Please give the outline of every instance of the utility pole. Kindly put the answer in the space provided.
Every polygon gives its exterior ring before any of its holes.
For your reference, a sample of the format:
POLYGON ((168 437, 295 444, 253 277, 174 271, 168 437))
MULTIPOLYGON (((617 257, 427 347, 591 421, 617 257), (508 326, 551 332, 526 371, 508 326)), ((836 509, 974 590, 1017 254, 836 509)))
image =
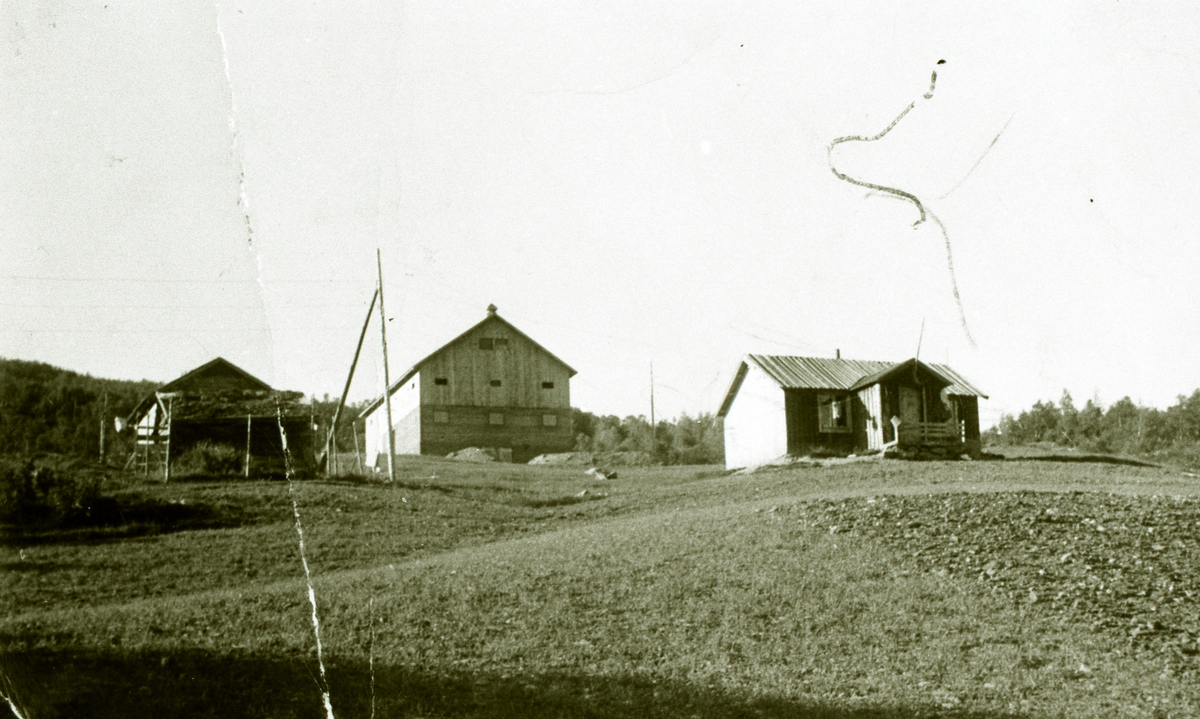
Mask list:
POLYGON ((651 418, 652 440, 651 454, 655 455, 657 451, 655 410, 654 403, 654 381, 653 364, 651 360, 650 367, 650 412, 651 418))
POLYGON ((395 454, 395 447, 390 396, 390 378, 388 368, 386 333, 387 316, 384 307, 384 300, 381 258, 381 252, 377 247, 377 264, 379 285, 378 293, 381 321, 381 337, 383 360, 384 384, 384 394, 386 413, 388 448, 388 462, 389 482, 395 482, 394 458, 395 454))

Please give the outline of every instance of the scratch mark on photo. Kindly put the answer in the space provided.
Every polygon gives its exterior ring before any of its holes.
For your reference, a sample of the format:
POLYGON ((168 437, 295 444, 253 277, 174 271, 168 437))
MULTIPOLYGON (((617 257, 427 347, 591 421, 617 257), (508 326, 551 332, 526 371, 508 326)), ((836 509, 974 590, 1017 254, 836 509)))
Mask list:
POLYGON ((299 538, 299 551, 307 586, 307 591, 311 609, 311 616, 316 646, 316 651, 320 675, 317 684, 322 694, 323 704, 326 714, 326 719, 335 719, 331 701, 329 687, 323 658, 317 602, 309 566, 307 562, 301 518, 295 493, 293 464, 282 419, 282 408, 277 405, 277 417, 285 466, 285 474, 288 485, 288 492, 291 497, 295 527, 299 538))
POLYGON ((838 179, 858 186, 892 195, 910 202, 918 209, 920 216, 913 226, 918 226, 926 220, 926 210, 919 198, 912 194, 902 190, 863 181, 853 178, 839 171, 833 163, 832 156, 833 149, 838 145, 847 142, 875 142, 886 136, 916 105, 915 101, 910 104, 881 132, 871 137, 859 136, 846 136, 837 138, 831 142, 827 149, 827 157, 830 169, 838 179))
POLYGON ((1014 112, 1008 120, 974 164, 957 184, 944 194, 937 199, 944 199, 958 189, 972 174, 979 166, 990 151, 996 144, 1015 116, 1014 112))
MULTIPOLYGON (((839 171, 833 163, 832 154, 834 148, 841 143, 854 141, 861 142, 875 142, 886 136, 916 105, 918 101, 914 100, 881 132, 870 137, 856 135, 840 137, 831 142, 827 149, 827 158, 830 169, 837 178, 851 184, 879 192, 892 197, 910 202, 918 209, 919 217, 913 224, 914 228, 925 222, 927 216, 932 218, 939 228, 945 245, 947 256, 947 267, 950 275, 952 292, 958 311, 960 323, 968 341, 973 348, 977 346, 969 330, 954 271, 951 244, 945 225, 922 202, 916 195, 903 190, 867 182, 853 178, 839 171)), ((929 89, 922 97, 927 100, 932 98, 936 88, 937 75, 936 68, 931 74, 929 89)), ((945 60, 938 60, 938 65, 945 64, 945 60)), ((992 143, 993 146, 999 138, 999 133, 992 143)))
POLYGON ((953 261, 951 244, 946 227, 942 222, 933 212, 929 211, 929 216, 939 228, 943 238, 945 247, 951 287, 959 316, 960 324, 971 347, 978 347, 969 329, 963 305, 957 284, 953 261))
POLYGON ((237 108, 230 67, 228 49, 225 35, 221 23, 220 4, 215 2, 214 5, 217 33, 220 40, 224 70, 229 97, 229 106, 228 125, 231 138, 231 155, 237 164, 239 172, 239 205, 241 209, 247 234, 247 243, 253 246, 253 230, 249 214, 250 208, 245 178, 245 161, 239 142, 239 135, 236 122, 237 108))

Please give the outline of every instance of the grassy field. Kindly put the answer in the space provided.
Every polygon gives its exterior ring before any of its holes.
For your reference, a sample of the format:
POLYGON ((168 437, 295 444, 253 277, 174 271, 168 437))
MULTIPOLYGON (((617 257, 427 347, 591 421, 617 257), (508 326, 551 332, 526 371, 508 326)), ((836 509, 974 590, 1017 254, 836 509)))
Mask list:
POLYGON ((256 482, 137 484, 111 490, 129 516, 116 526, 15 540, 1 549, 0 686, 26 717, 208 716, 317 717, 324 715, 311 613, 292 512, 297 500, 321 623, 322 651, 334 713, 339 717, 911 717, 1192 717, 1200 713, 1200 483, 1176 471, 1101 463, 1030 460, 912 463, 871 461, 733 475, 712 467, 628 469, 615 482, 590 479, 578 468, 463 464, 444 460, 404 459, 396 484, 359 481, 256 482))

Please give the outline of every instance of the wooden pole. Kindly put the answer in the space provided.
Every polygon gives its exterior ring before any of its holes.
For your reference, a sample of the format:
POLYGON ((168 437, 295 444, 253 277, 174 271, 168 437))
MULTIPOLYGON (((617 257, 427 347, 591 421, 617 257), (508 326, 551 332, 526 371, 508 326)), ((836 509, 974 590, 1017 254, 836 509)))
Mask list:
POLYGON ((252 415, 248 414, 247 416, 246 435, 246 449, 244 467, 244 473, 247 480, 250 476, 251 454, 251 425, 252 415))
POLYGON ((167 429, 166 448, 164 466, 164 482, 169 482, 170 478, 170 456, 173 410, 173 397, 168 398, 167 419, 167 429))
POLYGON ((390 378, 388 368, 386 333, 387 316, 384 307, 383 280, 382 276, 381 253, 377 247, 377 265, 379 281, 378 292, 381 320, 381 337, 383 360, 384 384, 384 394, 386 413, 388 448, 388 462, 389 482, 395 482, 394 458, 395 452, 394 431, 393 427, 390 397, 390 378))
MULTIPOLYGON (((368 311, 362 327, 356 349, 344 388, 343 392, 334 413, 327 442, 327 457, 331 463, 336 445, 336 432, 340 413, 345 404, 362 347, 368 328, 370 318, 373 312, 376 301, 381 297, 377 288, 372 296, 368 311)), ((356 456, 357 454, 357 435, 355 430, 354 435, 356 446, 356 456)), ((326 464, 331 468, 333 464, 326 464)))
POLYGON ((105 465, 106 461, 105 452, 106 448, 105 444, 107 416, 107 392, 105 392, 104 399, 100 421, 99 434, 99 460, 101 465, 105 465))
POLYGON ((363 473, 363 465, 359 447, 356 423, 352 421, 352 427, 351 427, 354 440, 357 466, 357 470, 360 475, 363 473))

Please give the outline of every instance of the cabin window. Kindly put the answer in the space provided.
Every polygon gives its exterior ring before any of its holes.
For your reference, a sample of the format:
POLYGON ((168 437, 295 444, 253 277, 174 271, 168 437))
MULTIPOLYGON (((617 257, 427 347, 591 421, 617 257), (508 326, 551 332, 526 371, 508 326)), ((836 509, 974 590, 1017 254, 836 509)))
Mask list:
POLYGON ((851 431, 850 416, 850 396, 846 394, 820 393, 818 397, 819 423, 819 433, 847 433, 851 431))
POLYGON ((494 342, 493 338, 479 338, 478 345, 479 343, 479 349, 484 350, 490 350, 494 349, 494 342))
POLYGON ((504 425, 504 414, 500 412, 493 412, 489 414, 489 425, 504 425))
POLYGON ((553 389, 555 385, 553 381, 545 381, 541 383, 542 389, 553 389))
POLYGON ((448 411, 443 411, 435 410, 433 413, 433 423, 448 423, 449 421, 448 411))
POLYGON ((494 346, 498 348, 506 348, 509 343, 509 338, 494 338, 494 346))
POLYGON ((542 422, 543 426, 548 427, 557 427, 557 422, 558 416, 554 414, 546 414, 542 416, 542 422))
POLYGON ((434 380, 434 384, 443 386, 448 385, 448 378, 442 377, 436 377, 434 380))
POLYGON ((490 383, 489 383, 491 387, 502 387, 502 383, 500 379, 495 379, 490 381, 490 383))

